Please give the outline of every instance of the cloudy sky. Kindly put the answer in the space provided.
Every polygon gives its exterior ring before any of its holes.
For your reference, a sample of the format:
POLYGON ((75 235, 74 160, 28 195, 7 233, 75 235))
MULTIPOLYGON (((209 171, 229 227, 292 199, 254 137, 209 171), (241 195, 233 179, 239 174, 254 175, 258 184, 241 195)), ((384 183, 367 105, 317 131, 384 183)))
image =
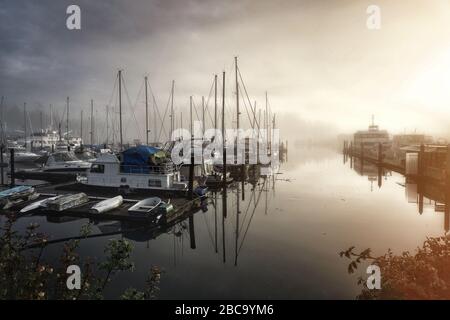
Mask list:
MULTIPOLYGON (((228 107, 229 118, 233 118, 233 58, 239 56, 239 64, 251 101, 262 107, 264 103, 264 92, 268 90, 271 107, 277 114, 282 132, 286 138, 293 138, 307 128, 309 132, 350 132, 367 126, 373 113, 380 125, 393 133, 416 130, 432 134, 450 136, 450 20, 450 2, 446 0, 385 1, 381 0, 296 0, 286 1, 246 0, 233 1, 169 0, 38 1, 26 0, 3 0, 0 5, 0 94, 6 97, 5 104, 16 111, 26 101, 30 112, 47 108, 50 103, 62 114, 67 95, 71 98, 72 111, 77 118, 82 107, 87 113, 90 99, 94 99, 98 117, 104 119, 105 105, 117 103, 113 95, 114 82, 118 68, 123 70, 126 87, 131 103, 127 103, 126 129, 128 137, 141 136, 144 127, 142 86, 143 78, 147 74, 162 114, 170 92, 171 81, 175 80, 175 106, 179 120, 183 111, 186 120, 190 94, 200 104, 202 94, 208 98, 214 74, 227 71, 228 107), (66 9, 72 3, 81 7, 81 30, 75 31, 66 29, 66 9), (368 5, 381 7, 381 30, 369 30, 366 25, 368 5)), ((9 112, 6 119, 13 123, 15 112, 9 112)))

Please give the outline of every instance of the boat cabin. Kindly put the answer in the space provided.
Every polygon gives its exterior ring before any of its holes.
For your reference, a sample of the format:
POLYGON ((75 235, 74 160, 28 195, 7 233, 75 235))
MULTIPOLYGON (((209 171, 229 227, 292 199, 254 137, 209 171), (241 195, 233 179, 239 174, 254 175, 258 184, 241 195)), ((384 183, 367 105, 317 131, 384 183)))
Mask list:
POLYGON ((87 179, 85 183, 92 186, 138 189, 180 190, 187 189, 187 184, 180 181, 180 174, 173 163, 167 159, 163 159, 159 149, 151 147, 139 146, 124 151, 121 155, 121 161, 115 154, 107 153, 100 154, 98 158, 93 162, 91 167, 87 174, 87 179))

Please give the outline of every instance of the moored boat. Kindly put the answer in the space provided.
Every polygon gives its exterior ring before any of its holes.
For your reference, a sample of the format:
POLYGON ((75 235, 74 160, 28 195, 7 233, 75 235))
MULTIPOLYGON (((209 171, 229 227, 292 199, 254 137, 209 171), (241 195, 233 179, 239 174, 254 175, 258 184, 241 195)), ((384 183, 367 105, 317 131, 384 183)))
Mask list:
POLYGON ((177 168, 170 159, 164 157, 162 151, 158 148, 143 146, 127 149, 121 154, 120 159, 114 154, 105 153, 101 154, 92 164, 86 175, 86 179, 79 181, 85 186, 109 188, 124 190, 146 190, 176 192, 182 191, 183 192, 187 191, 187 183, 180 180, 180 173, 177 168))
POLYGON ((37 201, 25 207, 20 210, 20 213, 26 213, 31 211, 36 210, 40 208, 45 207, 47 202, 55 199, 58 197, 50 197, 52 198, 48 198, 41 200, 37 201))
POLYGON ((60 212, 69 209, 82 205, 88 202, 89 200, 88 196, 84 193, 78 193, 76 194, 60 195, 51 200, 47 202, 46 203, 46 207, 48 210, 60 212))
POLYGON ((153 198, 148 198, 140 201, 128 209, 128 212, 132 214, 143 215, 147 215, 157 208, 162 202, 161 198, 155 197, 151 197, 153 198))
POLYGON ((146 217, 155 216, 159 219, 162 214, 166 214, 170 212, 174 209, 172 204, 164 202, 160 198, 156 197, 151 197, 153 198, 148 198, 140 201, 128 209, 130 215, 138 216, 142 216, 146 217))
POLYGON ((34 200, 40 196, 36 193, 34 188, 30 186, 19 186, 0 192, 0 209, 8 209, 17 204, 25 201, 29 201, 34 200))
POLYGON ((104 200, 94 205, 89 211, 92 213, 104 213, 115 209, 119 207, 123 204, 123 198, 122 196, 118 196, 113 198, 104 200))
POLYGON ((83 173, 87 171, 91 167, 91 163, 77 159, 73 152, 65 151, 61 152, 57 152, 49 156, 42 170, 45 172, 78 172, 83 173))

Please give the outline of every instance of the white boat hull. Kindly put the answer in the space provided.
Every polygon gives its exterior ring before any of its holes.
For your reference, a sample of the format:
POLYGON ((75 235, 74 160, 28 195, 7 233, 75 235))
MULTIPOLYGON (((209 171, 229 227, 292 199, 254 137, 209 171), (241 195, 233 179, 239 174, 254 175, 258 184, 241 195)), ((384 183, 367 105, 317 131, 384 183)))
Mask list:
POLYGON ((102 201, 93 206, 90 210, 91 213, 103 213, 116 209, 122 205, 123 203, 123 198, 122 196, 118 196, 113 198, 102 201))
POLYGON ((40 208, 45 206, 45 204, 49 201, 56 199, 58 197, 53 197, 41 200, 40 200, 29 205, 20 210, 20 213, 26 213, 40 208))

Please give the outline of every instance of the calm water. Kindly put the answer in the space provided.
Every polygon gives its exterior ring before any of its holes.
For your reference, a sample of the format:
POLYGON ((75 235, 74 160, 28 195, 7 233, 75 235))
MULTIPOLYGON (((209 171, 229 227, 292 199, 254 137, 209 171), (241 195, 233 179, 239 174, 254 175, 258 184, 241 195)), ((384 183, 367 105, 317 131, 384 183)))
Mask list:
MULTIPOLYGON (((135 271, 123 273, 116 277, 109 286, 107 297, 116 297, 128 287, 142 288, 149 269, 152 265, 158 265, 166 271, 162 274, 160 299, 230 298, 237 299, 292 299, 327 298, 352 299, 357 295, 356 276, 347 274, 347 261, 339 257, 338 252, 353 245, 361 249, 372 248, 375 254, 382 254, 389 248, 398 253, 407 250, 414 250, 428 236, 439 236, 445 232, 445 217, 434 201, 424 198, 423 213, 419 214, 415 183, 406 183, 404 176, 395 173, 383 172, 381 178, 382 187, 378 186, 378 173, 376 168, 356 162, 351 167, 349 162, 344 164, 342 156, 332 149, 295 149, 291 148, 288 162, 282 165, 280 175, 260 180, 257 185, 245 184, 245 201, 240 190, 233 189, 228 192, 227 218, 223 219, 222 213, 221 194, 217 194, 217 205, 210 204, 207 212, 199 212, 193 216, 193 233, 189 231, 189 220, 183 221, 164 234, 126 234, 121 236, 132 240, 134 247, 133 256, 136 267, 135 271), (240 213, 237 218, 238 204, 240 213)), ((80 227, 88 220, 62 221, 48 222, 45 217, 31 217, 20 219, 17 224, 20 229, 32 221, 41 223, 41 231, 50 234, 52 239, 78 234, 80 227)), ((82 240, 81 255, 102 259, 104 246, 111 237, 82 240)), ((54 259, 61 250, 61 245, 52 245, 45 250, 46 259, 54 259)), ((118 224, 92 226, 93 234, 117 229, 118 224)))

